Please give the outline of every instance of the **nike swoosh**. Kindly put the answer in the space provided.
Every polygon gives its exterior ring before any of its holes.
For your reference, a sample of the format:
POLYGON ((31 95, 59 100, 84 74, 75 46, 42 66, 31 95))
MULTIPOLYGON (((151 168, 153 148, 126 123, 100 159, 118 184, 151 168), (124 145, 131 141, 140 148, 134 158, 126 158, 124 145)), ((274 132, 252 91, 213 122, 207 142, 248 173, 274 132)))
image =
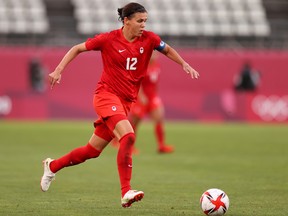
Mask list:
POLYGON ((126 49, 122 50, 118 50, 120 54, 121 53, 124 52, 126 49))

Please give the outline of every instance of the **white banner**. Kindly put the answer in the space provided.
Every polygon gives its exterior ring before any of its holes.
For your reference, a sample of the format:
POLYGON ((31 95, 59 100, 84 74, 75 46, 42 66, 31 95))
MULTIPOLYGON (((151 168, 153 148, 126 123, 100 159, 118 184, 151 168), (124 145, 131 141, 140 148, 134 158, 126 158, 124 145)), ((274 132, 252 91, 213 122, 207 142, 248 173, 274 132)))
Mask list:
POLYGON ((288 119, 288 95, 283 96, 273 95, 269 96, 259 95, 253 99, 252 104, 252 109, 255 113, 257 115, 263 120, 266 121, 274 121, 272 120, 280 121, 284 121, 288 119))

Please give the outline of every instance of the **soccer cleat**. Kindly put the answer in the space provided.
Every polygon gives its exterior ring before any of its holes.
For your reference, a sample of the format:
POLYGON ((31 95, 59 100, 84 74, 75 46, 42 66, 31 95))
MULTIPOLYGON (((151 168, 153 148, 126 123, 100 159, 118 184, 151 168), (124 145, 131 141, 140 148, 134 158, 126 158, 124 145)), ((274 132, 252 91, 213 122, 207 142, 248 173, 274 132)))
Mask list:
POLYGON ((173 146, 165 145, 163 146, 158 149, 158 153, 170 153, 174 152, 174 147, 173 146))
POLYGON ((41 189, 44 193, 45 192, 49 189, 51 183, 55 178, 55 173, 53 173, 50 169, 50 163, 54 160, 50 158, 48 158, 43 161, 44 173, 41 179, 40 186, 41 184, 41 189))
POLYGON ((141 200, 144 196, 144 192, 142 191, 132 190, 130 190, 127 192, 126 193, 121 200, 122 207, 127 208, 129 208, 132 204, 132 203, 136 202, 141 201, 141 200))

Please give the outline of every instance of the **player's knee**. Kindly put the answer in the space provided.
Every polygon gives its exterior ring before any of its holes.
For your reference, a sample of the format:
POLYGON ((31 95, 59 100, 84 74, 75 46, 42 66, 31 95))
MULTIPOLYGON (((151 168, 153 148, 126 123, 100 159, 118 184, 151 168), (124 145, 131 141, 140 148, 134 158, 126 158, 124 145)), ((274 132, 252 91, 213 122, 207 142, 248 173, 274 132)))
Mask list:
POLYGON ((132 145, 135 143, 135 134, 134 133, 130 133, 126 135, 127 139, 127 144, 132 145))
POLYGON ((123 142, 124 142, 128 145, 133 145, 135 142, 135 134, 131 132, 132 133, 129 133, 125 135, 120 139, 120 143, 123 142))
POLYGON ((129 135, 129 143, 134 144, 135 142, 135 134, 133 133, 129 133, 128 137, 129 135))
POLYGON ((88 159, 91 158, 96 158, 100 156, 101 155, 101 151, 98 150, 94 148, 91 144, 87 144, 87 146, 89 149, 89 151, 87 151, 87 155, 88 159))

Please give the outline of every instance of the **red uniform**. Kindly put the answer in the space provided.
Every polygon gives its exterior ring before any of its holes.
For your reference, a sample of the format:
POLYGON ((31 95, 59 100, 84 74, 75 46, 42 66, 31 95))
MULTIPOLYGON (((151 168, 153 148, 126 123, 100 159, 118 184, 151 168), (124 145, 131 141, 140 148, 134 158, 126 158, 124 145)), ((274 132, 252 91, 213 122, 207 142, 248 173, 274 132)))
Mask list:
POLYGON ((133 104, 131 111, 132 115, 136 115, 140 118, 143 118, 145 114, 149 113, 150 112, 154 109, 160 106, 162 106, 162 102, 159 96, 158 95, 158 87, 159 81, 160 67, 158 63, 154 62, 148 66, 147 74, 144 78, 142 82, 142 90, 147 100, 145 103, 141 100, 141 97, 139 97, 135 104, 133 104))
MULTIPOLYGON (((131 103, 136 100, 142 79, 145 77, 151 56, 154 49, 164 49, 165 43, 161 41, 160 37, 152 32, 144 31, 141 37, 137 38, 133 42, 129 42, 123 37, 122 29, 118 29, 110 32, 97 35, 93 38, 89 38, 85 43, 87 50, 97 50, 101 51, 103 63, 103 68, 102 75, 95 91, 94 100, 94 109, 100 118, 95 122, 94 126, 101 124, 106 117, 117 115, 127 116, 128 112, 130 111, 131 103)), ((112 133, 116 122, 106 125, 112 133)), ((108 136, 102 137, 107 140, 108 136)))
MULTIPOLYGON (((137 3, 131 3, 126 6, 118 9, 119 17, 123 23, 123 28, 106 33, 99 34, 85 42, 85 50, 82 43, 70 49, 73 51, 67 53, 59 65, 65 66, 69 63, 64 60, 71 60, 79 54, 86 50, 94 50, 101 51, 102 56, 103 68, 102 74, 95 91, 93 104, 96 112, 100 118, 94 123, 95 130, 87 145, 76 148, 67 154, 55 160, 48 158, 43 162, 44 166, 44 173, 41 180, 41 190, 47 191, 52 181, 55 177, 55 173, 65 167, 76 165, 84 162, 88 159, 99 157, 102 151, 112 139, 115 134, 120 144, 117 156, 117 164, 121 188, 121 203, 123 207, 130 207, 133 202, 140 201, 145 193, 141 191, 131 190, 132 162, 131 152, 135 141, 135 134, 128 120, 127 115, 132 103, 136 100, 141 82, 146 75, 147 69, 153 50, 156 49, 161 52, 165 47, 165 43, 161 41, 160 37, 152 32, 142 30, 145 26, 147 18, 147 13, 144 7, 137 3), (135 40, 131 42, 127 41, 123 35, 123 31, 135 40), (129 21, 126 20, 129 16, 129 21)), ((60 78, 60 70, 53 72, 51 76, 51 88, 60 78)))
POLYGON ((100 34, 86 41, 86 48, 89 50, 101 50, 104 69, 96 90, 96 93, 104 90, 112 93, 127 101, 135 101, 137 96, 141 81, 146 74, 147 69, 153 50, 159 47, 161 42, 161 38, 152 32, 144 31, 142 36, 132 42, 128 42, 124 37, 122 33, 122 29, 118 29, 107 33, 100 34))
MULTIPOLYGON (((95 91, 94 100, 94 109, 100 118, 94 122, 95 129, 94 133, 105 140, 110 142, 114 136, 113 131, 117 123, 122 120, 126 119, 131 106, 132 102, 136 100, 140 86, 142 80, 146 74, 148 65, 154 48, 160 50, 165 47, 165 43, 161 41, 160 37, 151 32, 144 31, 141 37, 136 38, 133 42, 128 42, 123 35, 121 28, 107 33, 103 33, 98 35, 93 38, 86 41, 86 46, 87 50, 100 50, 102 55, 103 69, 102 75, 95 91)), ((133 132, 126 134, 119 140, 120 146, 117 157, 118 170, 120 178, 122 198, 127 191, 131 190, 130 181, 132 173, 132 167, 131 146, 134 144, 135 136, 133 132)))

